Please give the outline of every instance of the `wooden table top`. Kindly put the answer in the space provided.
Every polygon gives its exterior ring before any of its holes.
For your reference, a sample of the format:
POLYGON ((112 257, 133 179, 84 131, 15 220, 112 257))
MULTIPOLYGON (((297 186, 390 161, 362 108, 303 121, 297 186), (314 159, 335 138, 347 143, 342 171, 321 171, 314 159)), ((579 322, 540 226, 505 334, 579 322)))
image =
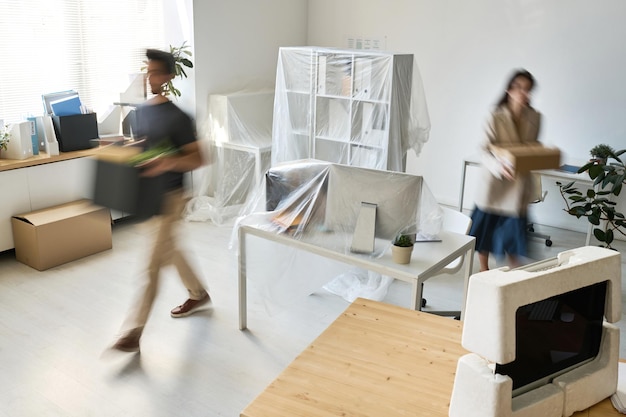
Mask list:
POLYGON ((572 417, 603 417, 624 416, 620 413, 613 407, 609 397, 601 402, 593 406, 586 410, 573 414, 572 417))
MULTIPOLYGON (((44 152, 39 152, 39 154, 22 160, 6 159, 0 158, 0 171, 5 171, 15 169, 23 168, 50 163, 78 158, 91 156, 97 153, 102 146, 99 148, 92 148, 81 150, 66 152, 61 152, 57 155, 52 156, 44 152)), ((100 144, 105 144, 119 143, 125 139, 121 136, 100 138, 100 144)))
POLYGON ((14 169, 23 168, 39 165, 89 156, 94 154, 94 149, 89 149, 87 150, 83 150, 68 152, 62 152, 58 155, 51 156, 44 152, 40 152, 39 154, 22 160, 4 159, 0 159, 0 171, 5 171, 14 169))
MULTIPOLYGON (((386 417, 414 415, 447 417, 458 357, 468 353, 461 345, 462 322, 456 320, 364 299, 357 299, 314 341, 241 413, 240 417, 275 417, 382 416, 386 417)), ((621 416, 607 399, 588 410, 574 414, 575 417, 621 416)))

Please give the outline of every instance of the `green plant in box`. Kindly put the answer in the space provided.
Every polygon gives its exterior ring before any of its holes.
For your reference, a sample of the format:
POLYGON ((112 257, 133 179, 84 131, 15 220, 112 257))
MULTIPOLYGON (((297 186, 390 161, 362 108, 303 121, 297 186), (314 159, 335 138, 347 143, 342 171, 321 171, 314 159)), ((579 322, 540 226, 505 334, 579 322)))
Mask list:
POLYGON ((146 150, 136 155, 129 159, 128 163, 133 166, 137 166, 156 158, 174 154, 178 152, 177 148, 173 146, 168 138, 165 138, 156 146, 146 150))

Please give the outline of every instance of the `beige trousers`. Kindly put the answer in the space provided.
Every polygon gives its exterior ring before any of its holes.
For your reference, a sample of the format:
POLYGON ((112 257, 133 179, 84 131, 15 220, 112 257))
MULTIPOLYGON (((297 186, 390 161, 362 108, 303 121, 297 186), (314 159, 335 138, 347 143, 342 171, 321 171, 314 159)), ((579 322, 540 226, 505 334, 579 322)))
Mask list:
POLYGON ((180 220, 186 201, 183 190, 175 190, 165 194, 163 204, 162 214, 153 218, 149 222, 155 222, 156 234, 149 260, 147 269, 143 274, 143 283, 134 301, 122 328, 125 331, 145 327, 158 291, 160 269, 165 266, 172 265, 176 268, 182 282, 189 292, 189 298, 198 300, 203 298, 208 293, 192 269, 181 250, 177 247, 176 236, 176 224, 180 220))

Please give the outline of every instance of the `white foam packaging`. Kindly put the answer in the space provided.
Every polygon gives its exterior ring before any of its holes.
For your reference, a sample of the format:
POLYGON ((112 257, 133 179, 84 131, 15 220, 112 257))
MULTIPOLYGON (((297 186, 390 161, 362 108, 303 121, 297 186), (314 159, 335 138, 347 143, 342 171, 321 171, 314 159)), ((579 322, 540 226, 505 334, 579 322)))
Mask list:
POLYGON ((619 329, 611 324, 621 320, 621 261, 619 253, 608 249, 588 246, 563 252, 558 255, 554 266, 543 270, 530 270, 501 268, 473 275, 469 283, 462 340, 462 346, 472 353, 459 358, 449 412, 450 417, 526 417, 535 416, 552 417, 569 416, 577 411, 584 410, 616 392, 619 354, 619 329), (514 397, 512 393, 512 379, 508 376, 495 373, 492 363, 506 364, 515 360, 515 324, 516 312, 519 307, 603 281, 608 281, 601 346, 598 355, 590 362, 585 363, 554 378, 552 382, 514 397))

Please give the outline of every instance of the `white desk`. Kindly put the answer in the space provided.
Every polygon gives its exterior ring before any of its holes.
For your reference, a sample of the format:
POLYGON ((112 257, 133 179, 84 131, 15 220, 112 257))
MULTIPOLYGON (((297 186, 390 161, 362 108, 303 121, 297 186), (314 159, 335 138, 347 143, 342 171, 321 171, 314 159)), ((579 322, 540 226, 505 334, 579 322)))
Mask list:
POLYGON ((257 186, 262 183, 262 178, 268 164, 264 163, 263 156, 269 162, 271 151, 271 143, 264 145, 256 145, 227 142, 214 143, 216 147, 249 153, 253 155, 254 159, 254 185, 257 186))
POLYGON ((252 226, 240 226, 238 231, 239 245, 238 275, 239 283, 239 326, 241 330, 247 328, 247 285, 246 236, 251 235, 292 247, 334 260, 375 272, 412 284, 412 294, 411 309, 421 310, 422 284, 458 257, 465 255, 463 302, 460 310, 463 314, 469 279, 472 271, 475 238, 471 236, 444 231, 440 232, 441 242, 418 242, 409 264, 403 265, 395 263, 392 259, 390 250, 386 251, 381 257, 377 258, 351 253, 346 253, 344 249, 330 244, 326 247, 308 242, 304 238, 296 239, 286 234, 279 234, 252 226))
MULTIPOLYGON (((545 177, 553 178, 561 182, 566 183, 571 181, 575 181, 579 184, 587 186, 592 186, 593 182, 586 173, 579 174, 555 169, 551 169, 547 170, 542 170, 534 171, 545 177)), ((464 158, 463 163, 461 183, 460 193, 458 207, 459 211, 463 212, 463 203, 465 190, 467 167, 472 166, 477 167, 481 166, 480 155, 472 155, 464 158)), ((586 245, 589 245, 593 228, 591 224, 589 224, 587 230, 586 241, 586 245)), ((582 163, 574 163, 577 165, 582 166, 582 163)))

